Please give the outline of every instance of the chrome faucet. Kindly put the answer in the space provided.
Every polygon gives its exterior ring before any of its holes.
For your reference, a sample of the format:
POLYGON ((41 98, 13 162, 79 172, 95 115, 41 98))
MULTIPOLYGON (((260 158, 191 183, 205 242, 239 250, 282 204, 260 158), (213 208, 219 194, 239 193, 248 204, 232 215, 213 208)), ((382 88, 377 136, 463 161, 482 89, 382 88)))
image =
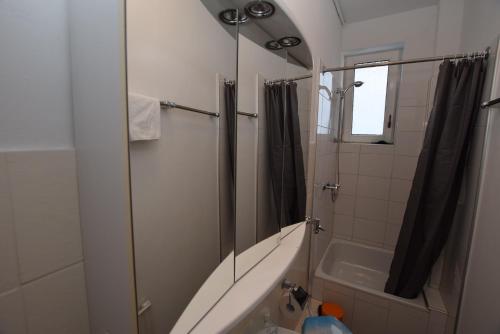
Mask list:
POLYGON ((318 218, 306 217, 306 222, 308 225, 312 225, 313 233, 315 234, 319 234, 320 231, 325 231, 325 230, 320 224, 320 219, 318 218))

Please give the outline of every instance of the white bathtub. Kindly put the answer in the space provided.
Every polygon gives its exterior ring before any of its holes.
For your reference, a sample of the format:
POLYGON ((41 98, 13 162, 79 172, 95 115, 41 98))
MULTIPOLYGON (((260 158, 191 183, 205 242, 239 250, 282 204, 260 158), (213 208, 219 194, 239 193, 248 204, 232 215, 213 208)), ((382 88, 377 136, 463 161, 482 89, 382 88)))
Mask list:
POLYGON ((398 301, 399 302, 426 309, 425 301, 422 295, 415 299, 404 299, 384 292, 384 288, 388 277, 393 256, 393 252, 385 249, 369 246, 354 242, 337 239, 333 239, 329 245, 316 271, 316 276, 325 280, 327 280, 380 297, 398 301))
POLYGON ((381 333, 412 334, 439 333, 442 331, 431 328, 433 321, 429 321, 431 312, 422 293, 415 299, 404 299, 384 292, 384 288, 388 275, 393 255, 392 251, 380 248, 368 246, 355 242, 333 239, 330 243, 316 270, 313 283, 317 298, 327 302, 333 302, 342 306, 345 311, 345 322, 355 334, 374 334, 381 333))

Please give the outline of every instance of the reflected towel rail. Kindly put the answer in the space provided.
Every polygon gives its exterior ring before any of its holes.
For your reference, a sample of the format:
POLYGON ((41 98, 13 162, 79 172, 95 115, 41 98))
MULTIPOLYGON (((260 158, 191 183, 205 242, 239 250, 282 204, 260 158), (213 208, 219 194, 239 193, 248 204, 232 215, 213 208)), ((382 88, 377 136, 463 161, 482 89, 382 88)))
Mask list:
POLYGON ((161 101, 160 104, 162 108, 167 109, 180 109, 211 116, 216 117, 220 117, 220 114, 215 112, 211 112, 186 106, 178 104, 174 102, 170 101, 161 101))
POLYGON ((258 116, 258 114, 256 113, 248 113, 239 111, 238 114, 239 115, 247 116, 250 117, 257 118, 258 116))
POLYGON ((494 106, 500 103, 500 98, 495 98, 497 99, 494 99, 490 101, 483 102, 481 105, 481 108, 485 109, 486 108, 494 106))

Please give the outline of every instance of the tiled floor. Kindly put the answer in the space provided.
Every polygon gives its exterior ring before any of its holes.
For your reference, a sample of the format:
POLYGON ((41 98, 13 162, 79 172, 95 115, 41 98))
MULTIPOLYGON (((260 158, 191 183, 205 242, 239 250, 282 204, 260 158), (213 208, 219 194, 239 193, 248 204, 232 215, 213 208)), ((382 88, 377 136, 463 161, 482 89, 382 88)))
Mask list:
POLYGON ((297 325, 295 329, 296 332, 301 333, 302 325, 305 319, 310 316, 318 316, 318 308, 319 306, 322 302, 318 300, 312 298, 309 303, 307 308, 306 307, 301 316, 301 318, 297 325))

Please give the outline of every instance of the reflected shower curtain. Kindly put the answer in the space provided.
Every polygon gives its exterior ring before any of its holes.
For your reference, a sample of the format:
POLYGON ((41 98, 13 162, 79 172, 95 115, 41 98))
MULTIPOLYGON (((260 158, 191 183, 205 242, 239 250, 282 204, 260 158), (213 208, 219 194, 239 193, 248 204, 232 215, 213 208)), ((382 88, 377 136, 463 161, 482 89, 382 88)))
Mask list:
POLYGON ((225 112, 225 126, 227 133, 226 138, 228 145, 229 166, 232 183, 234 186, 235 174, 235 130, 236 126, 235 122, 236 112, 236 94, 235 87, 234 83, 224 83, 225 112))
POLYGON ((464 60, 455 63, 445 60, 440 67, 433 108, 426 131, 423 147, 419 157, 418 163, 393 260, 391 265, 390 274, 385 287, 385 292, 406 298, 416 298, 422 290, 435 262, 439 256, 446 242, 452 224, 457 203, 470 140, 479 107, 487 60, 480 59, 464 60))
POLYGON ((220 182, 219 196, 220 210, 220 260, 223 261, 234 249, 235 203, 235 131, 235 121, 236 99, 235 85, 232 83, 224 83, 224 96, 225 108, 223 113, 221 113, 221 137, 220 148, 221 152, 219 156, 220 162, 219 168, 220 182))
POLYGON ((306 190, 303 155, 302 151, 298 110, 297 85, 293 83, 284 83, 277 85, 266 85, 265 90, 266 116, 266 128, 269 166, 271 174, 271 179, 275 211, 274 215, 279 223, 278 228, 290 225, 305 220, 306 190))

